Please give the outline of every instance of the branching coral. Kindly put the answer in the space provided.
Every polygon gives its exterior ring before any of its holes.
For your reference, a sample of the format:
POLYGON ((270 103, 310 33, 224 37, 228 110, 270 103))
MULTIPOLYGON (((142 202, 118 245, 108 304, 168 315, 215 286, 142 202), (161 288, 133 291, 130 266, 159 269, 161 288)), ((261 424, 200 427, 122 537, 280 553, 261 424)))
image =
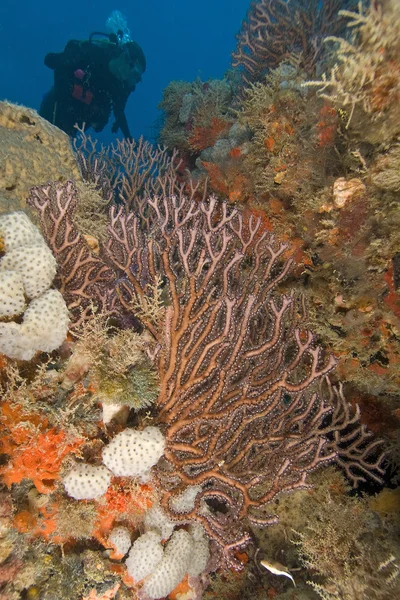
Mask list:
POLYGON ((352 8, 357 4, 353 1, 348 2, 341 0, 326 0, 322 2, 315 0, 256 0, 251 3, 247 16, 237 37, 237 46, 235 51, 232 55, 232 65, 240 68, 244 85, 258 81, 272 69, 276 68, 282 61, 287 60, 292 52, 300 53, 302 65, 307 73, 313 74, 323 52, 322 38, 329 34, 333 35, 343 28, 343 19, 337 19, 337 14, 340 8, 352 8))
MULTIPOLYGON (((378 442, 369 443, 366 431, 357 426, 358 413, 352 414, 341 393, 318 389, 317 385, 335 365, 333 357, 323 358, 322 350, 315 346, 313 335, 296 327, 294 295, 275 297, 274 290, 290 270, 291 262, 283 259, 287 246, 276 242, 253 217, 247 220, 237 211, 212 197, 202 204, 181 196, 148 199, 148 207, 153 225, 150 236, 141 227, 140 216, 116 207, 111 211, 108 243, 104 252, 115 276, 115 292, 126 312, 132 310, 132 301, 145 297, 148 284, 155 286, 160 274, 166 283, 170 298, 163 331, 144 318, 143 323, 156 341, 155 358, 160 378, 157 420, 164 426, 167 443, 165 453, 167 467, 156 470, 163 505, 173 519, 182 521, 182 515, 174 513, 172 500, 189 486, 201 486, 193 509, 184 514, 186 519, 199 521, 220 549, 225 561, 238 566, 233 552, 250 540, 240 524, 246 518, 257 525, 268 525, 276 519, 265 515, 264 508, 278 493, 305 487, 308 473, 336 458, 356 484, 367 475, 380 479, 380 452, 369 462, 378 442), (226 513, 212 512, 203 505, 205 501, 223 503, 226 513)), ((68 213, 65 221, 47 222, 48 232, 55 228, 68 231, 68 213)), ((36 191, 38 198, 56 198, 60 195, 45 188, 36 191)), ((44 217, 51 214, 51 204, 44 217)))
POLYGON ((162 193, 172 194, 179 188, 178 175, 179 163, 178 152, 174 150, 169 154, 166 147, 159 146, 155 147, 141 137, 138 141, 132 140, 117 140, 115 144, 97 150, 97 142, 80 130, 80 145, 75 140, 75 147, 77 154, 77 159, 84 180, 95 187, 101 194, 103 202, 103 209, 111 204, 118 192, 118 199, 129 209, 142 210, 142 218, 145 219, 144 208, 144 200, 148 195, 162 193))
POLYGON ((49 185, 45 188, 32 188, 31 195, 27 201, 29 205, 37 209, 40 213, 43 231, 57 260, 59 271, 59 288, 66 302, 71 315, 76 324, 82 322, 93 311, 93 306, 106 309, 111 308, 110 287, 115 285, 114 275, 101 256, 96 256, 90 249, 84 237, 75 224, 73 218, 76 212, 79 198, 75 187, 70 181, 65 187, 59 188, 49 185))

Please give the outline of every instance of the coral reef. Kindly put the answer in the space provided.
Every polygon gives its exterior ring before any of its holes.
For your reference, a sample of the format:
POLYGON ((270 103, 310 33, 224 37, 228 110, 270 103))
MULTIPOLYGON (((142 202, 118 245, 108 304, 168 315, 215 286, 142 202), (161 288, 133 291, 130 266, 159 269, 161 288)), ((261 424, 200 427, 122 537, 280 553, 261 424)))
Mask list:
POLYGON ((357 36, 351 41, 335 36, 327 36, 325 43, 337 44, 334 53, 336 63, 329 75, 323 74, 321 81, 308 81, 305 85, 317 88, 320 96, 327 99, 333 104, 342 108, 348 113, 347 117, 346 130, 351 127, 352 135, 361 140, 374 144, 381 144, 389 142, 399 134, 400 123, 398 113, 398 105, 400 97, 399 72, 398 60, 400 49, 399 36, 400 18, 397 0, 385 0, 381 3, 372 3, 367 13, 360 2, 357 13, 350 10, 342 10, 338 13, 346 19, 348 29, 357 31, 357 36))
MULTIPOLYGON (((252 540, 244 527, 247 520, 260 527, 277 521, 262 511, 279 493, 307 487, 307 473, 335 459, 356 484, 367 475, 379 481, 381 457, 377 441, 371 443, 365 430, 357 425, 358 411, 352 412, 340 392, 323 383, 336 360, 323 356, 310 333, 299 329, 294 295, 277 295, 275 288, 287 276, 293 261, 283 258, 288 245, 279 243, 264 229, 261 221, 248 217, 212 197, 204 204, 183 196, 148 199, 147 227, 141 227, 141 213, 128 213, 123 206, 111 208, 108 241, 96 257, 83 238, 86 260, 78 253, 64 255, 72 239, 81 240, 74 232, 73 211, 67 209, 78 197, 72 183, 36 187, 30 201, 39 209, 44 233, 60 263, 59 286, 74 278, 87 284, 86 269, 91 260, 99 261, 112 273, 104 295, 104 279, 91 276, 92 297, 116 298, 119 308, 115 315, 132 314, 138 324, 127 360, 116 369, 127 332, 113 334, 102 316, 96 317, 92 303, 75 334, 74 352, 57 376, 72 404, 90 394, 92 402, 103 401, 94 389, 112 363, 116 380, 138 366, 137 358, 144 349, 156 368, 161 383, 152 422, 161 426, 165 440, 153 459, 150 466, 163 454, 163 463, 154 468, 150 481, 163 509, 183 536, 182 523, 200 524, 214 544, 214 557, 219 556, 219 564, 239 568, 241 563, 238 551, 252 540), (168 293, 160 305, 159 286, 160 276, 168 293), (182 495, 192 490, 191 503, 182 505, 182 495), (199 423, 191 434, 188 428, 191 422, 199 423), (154 302, 157 310, 145 308, 154 302)), ((43 495, 55 493, 50 503, 35 503, 35 512, 27 512, 23 505, 16 516, 19 532, 48 538, 55 544, 63 542, 58 524, 60 507, 67 506, 58 485, 61 469, 66 491, 78 501, 100 503, 115 489, 111 475, 96 474, 101 457, 116 476, 130 479, 137 470, 116 468, 114 463, 120 455, 130 464, 136 453, 135 446, 118 445, 123 436, 143 434, 154 427, 137 432, 111 419, 111 442, 105 445, 106 440, 94 432, 74 429, 74 418, 64 436, 55 429, 61 422, 53 415, 43 425, 43 434, 33 433, 40 446, 47 448, 46 457, 27 461, 22 452, 20 476, 4 479, 9 486, 29 479, 43 495), (85 462, 73 466, 70 455, 78 449, 85 462), (52 457, 51 448, 57 451, 57 458, 52 457)), ((121 511, 110 522, 104 515, 90 534, 106 546, 111 527, 124 525, 121 511)), ((9 457, 6 474, 13 472, 20 455, 11 446, 3 450, 9 457)), ((148 594, 157 598, 157 587, 148 594)), ((79 287, 81 296, 86 297, 85 288, 79 287)), ((120 493, 126 494, 124 483, 120 493)))
MULTIPOLYGON (((26 308, 45 292, 61 298, 69 319, 56 345, 37 344, 30 355, 0 357, 0 600, 108 599, 229 600, 301 599, 390 600, 399 595, 400 567, 398 466, 400 462, 400 248, 398 199, 400 177, 398 77, 399 70, 400 8, 394 0, 383 0, 357 9, 354 2, 261 1, 251 4, 234 56, 237 66, 219 80, 169 83, 160 106, 166 115, 158 147, 141 139, 120 141, 105 149, 80 130, 72 151, 67 138, 28 109, 1 103, 0 133, 12 149, 7 155, 1 212, 7 212, 13 197, 40 225, 42 234, 19 212, 20 226, 13 229, 14 216, 0 216, 0 328, 24 327, 26 308), (57 149, 44 172, 49 140, 53 138, 57 149)), ((53 326, 42 327, 35 311, 36 338, 43 339, 53 326)))
POLYGON ((397 132, 399 119, 398 84, 398 40, 400 36, 399 4, 387 1, 352 11, 345 8, 339 16, 342 38, 329 36, 324 46, 331 50, 326 62, 318 60, 318 70, 326 71, 326 76, 308 80, 302 68, 300 56, 281 57, 277 68, 269 68, 266 77, 242 89, 233 111, 226 108, 234 121, 231 130, 240 125, 248 134, 228 151, 227 138, 221 138, 197 157, 192 177, 207 177, 208 189, 238 205, 245 203, 246 213, 261 218, 266 229, 276 231, 283 240, 290 240, 292 255, 306 267, 293 285, 309 299, 308 321, 310 326, 341 359, 339 373, 354 401, 362 404, 364 396, 373 393, 382 407, 382 420, 387 406, 398 409, 399 358, 398 347, 399 318, 398 273, 399 238, 398 183, 399 161, 397 132), (329 87, 329 64, 336 64, 335 77, 347 94, 336 94, 337 88, 329 87), (385 105, 378 102, 381 88, 385 90, 385 105), (217 143, 225 149, 225 154, 213 151, 217 143), (355 101, 354 109, 344 101, 355 101))
MULTIPOLYGON (((205 500, 219 500, 228 513, 265 526, 275 520, 256 514, 280 492, 305 486, 308 472, 336 458, 355 482, 362 481, 365 473, 380 480, 379 456, 369 464, 369 458, 377 443, 368 444, 365 430, 354 427, 358 414, 352 415, 341 393, 314 388, 336 364, 332 357, 323 361, 320 348, 314 346, 313 335, 296 328, 294 297, 286 295, 279 300, 270 294, 288 273, 292 262, 281 258, 288 246, 276 243, 254 218, 246 219, 242 214, 213 198, 200 204, 183 196, 148 199, 149 222, 154 224, 148 235, 137 213, 127 213, 123 207, 111 209, 108 241, 102 258, 114 273, 112 291, 126 312, 132 311, 149 292, 157 289, 157 275, 164 277, 170 298, 161 332, 148 313, 135 314, 155 340, 154 356, 160 379, 157 420, 164 426, 166 438, 165 457, 170 467, 157 470, 158 489, 164 490, 160 502, 171 517, 177 519, 172 503, 187 486, 201 486, 194 508, 185 514, 185 519, 198 521, 217 544, 227 564, 236 564, 233 552, 250 540, 235 521, 239 531, 232 531, 223 517, 199 510, 205 500), (269 419, 270 414, 281 423, 282 434, 273 433, 269 419), (295 446, 296 433, 288 434, 299 419, 304 423, 295 446), (197 434, 193 436, 186 430, 195 418, 198 422, 197 434), (280 449, 279 456, 269 449, 271 435, 280 449), (334 444, 329 444, 327 434, 335 432, 334 444), (274 364, 273 371, 265 370, 264 364, 274 364), (224 409, 225 397, 230 398, 229 409, 224 409), (341 443, 341 431, 346 431, 344 447, 341 443), (253 479, 263 491, 255 492, 253 479), (217 436, 220 431, 229 432, 230 436, 217 436), (260 327, 259 336, 249 335, 260 327), (207 424, 208 436, 203 432, 207 424)), ((63 248, 72 226, 72 213, 65 209, 56 220, 52 214, 60 215, 60 198, 75 198, 75 190, 68 184, 36 188, 34 204, 42 211, 42 222, 49 240, 58 240, 53 249, 63 248)), ((80 258, 70 268, 79 278, 80 258)), ((93 291, 104 284, 92 278, 93 291)))
POLYGON ((237 46, 232 55, 232 66, 240 68, 243 83, 247 85, 260 80, 272 69, 276 68, 280 63, 296 53, 300 55, 302 67, 308 74, 312 75, 316 72, 317 65, 322 59, 323 49, 323 38, 329 34, 333 35, 343 28, 343 20, 337 18, 339 9, 354 9, 357 3, 353 0, 327 0, 323 3, 316 0, 254 0, 251 4, 241 30, 237 36, 237 46))

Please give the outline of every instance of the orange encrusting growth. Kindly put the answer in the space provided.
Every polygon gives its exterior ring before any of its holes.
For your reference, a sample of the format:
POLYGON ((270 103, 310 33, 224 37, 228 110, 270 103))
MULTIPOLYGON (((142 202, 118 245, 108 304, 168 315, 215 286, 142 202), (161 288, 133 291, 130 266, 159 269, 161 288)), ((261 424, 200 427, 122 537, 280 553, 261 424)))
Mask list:
POLYGON ((324 104, 324 105, 319 112, 320 119, 317 125, 318 134, 317 135, 317 146, 322 147, 328 146, 332 144, 335 138, 337 132, 338 124, 338 116, 337 111, 328 104, 324 104))
POLYGON ((38 507, 35 514, 30 510, 23 510, 16 514, 14 518, 13 523, 16 529, 21 532, 29 535, 33 537, 41 537, 55 544, 60 545, 64 544, 73 539, 76 532, 71 531, 70 535, 60 535, 57 531, 57 522, 59 511, 57 500, 48 504, 38 507))
POLYGON ((153 493, 152 488, 144 484, 131 489, 123 478, 116 478, 112 480, 111 484, 103 498, 99 499, 97 518, 93 535, 104 547, 109 547, 108 537, 116 522, 135 526, 139 518, 152 504, 152 499, 153 493))
POLYGON ((187 594, 192 591, 192 589, 188 581, 188 575, 186 574, 184 578, 168 596, 168 600, 182 600, 187 597, 187 594))
POLYGON ((77 451, 84 442, 83 439, 75 438, 71 439, 66 432, 58 430, 55 426, 46 430, 47 424, 47 419, 36 414, 23 415, 23 406, 7 403, 2 404, 0 421, 7 431, 2 437, 0 443, 0 452, 9 456, 8 464, 0 468, 0 474, 5 484, 9 487, 15 483, 19 483, 24 479, 31 479, 39 493, 47 494, 54 490, 55 484, 60 478, 61 464, 67 454, 77 451))
POLYGON ((97 594, 96 589, 92 588, 88 596, 86 596, 81 600, 109 600, 114 599, 120 587, 120 583, 118 583, 112 588, 111 588, 105 592, 100 594, 97 594))
POLYGON ((394 269, 392 264, 390 264, 384 278, 388 288, 388 293, 384 296, 384 300, 385 304, 389 307, 397 318, 400 318, 400 294, 398 289, 396 289, 394 282, 394 269))
POLYGON ((212 117, 211 122, 208 126, 195 126, 189 139, 189 143, 192 148, 199 151, 203 150, 214 145, 219 138, 227 133, 232 123, 226 121, 217 117, 212 117))
POLYGON ((227 166, 223 169, 219 167, 216 163, 203 161, 202 163, 206 170, 210 180, 210 185, 214 192, 228 199, 232 202, 240 201, 245 202, 248 195, 246 191, 247 179, 243 173, 241 173, 237 166, 233 164, 227 166))

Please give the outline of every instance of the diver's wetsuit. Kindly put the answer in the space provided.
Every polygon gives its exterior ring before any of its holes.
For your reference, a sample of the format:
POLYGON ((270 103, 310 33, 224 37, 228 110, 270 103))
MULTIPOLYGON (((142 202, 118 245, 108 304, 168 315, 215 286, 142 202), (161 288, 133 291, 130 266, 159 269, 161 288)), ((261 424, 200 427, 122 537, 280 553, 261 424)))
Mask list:
POLYGON ((71 136, 76 134, 75 124, 82 126, 85 122, 87 128, 92 127, 97 131, 101 131, 107 123, 112 110, 115 116, 114 133, 120 129, 125 137, 131 137, 124 110, 129 96, 135 89, 146 67, 146 61, 142 50, 134 41, 121 45, 107 41, 86 41, 70 40, 62 53, 48 53, 45 58, 45 65, 54 70, 54 87, 44 96, 40 111, 41 115, 71 136))

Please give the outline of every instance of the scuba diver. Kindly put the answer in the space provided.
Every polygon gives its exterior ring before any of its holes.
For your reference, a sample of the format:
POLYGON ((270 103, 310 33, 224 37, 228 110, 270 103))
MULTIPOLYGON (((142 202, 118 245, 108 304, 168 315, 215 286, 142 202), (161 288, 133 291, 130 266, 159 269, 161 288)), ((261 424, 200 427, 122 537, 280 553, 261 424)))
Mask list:
POLYGON ((91 127, 97 132, 102 131, 113 111, 115 119, 111 131, 116 134, 120 129, 126 138, 132 139, 124 110, 129 96, 134 90, 146 68, 145 56, 139 45, 132 41, 123 42, 123 31, 109 34, 94 31, 86 41, 72 40, 68 42, 63 52, 46 54, 45 65, 54 71, 54 85, 44 97, 39 111, 40 115, 70 135, 75 136, 77 132, 75 124, 82 128, 84 123, 86 129, 91 127), (99 36, 103 39, 92 39, 99 36))

